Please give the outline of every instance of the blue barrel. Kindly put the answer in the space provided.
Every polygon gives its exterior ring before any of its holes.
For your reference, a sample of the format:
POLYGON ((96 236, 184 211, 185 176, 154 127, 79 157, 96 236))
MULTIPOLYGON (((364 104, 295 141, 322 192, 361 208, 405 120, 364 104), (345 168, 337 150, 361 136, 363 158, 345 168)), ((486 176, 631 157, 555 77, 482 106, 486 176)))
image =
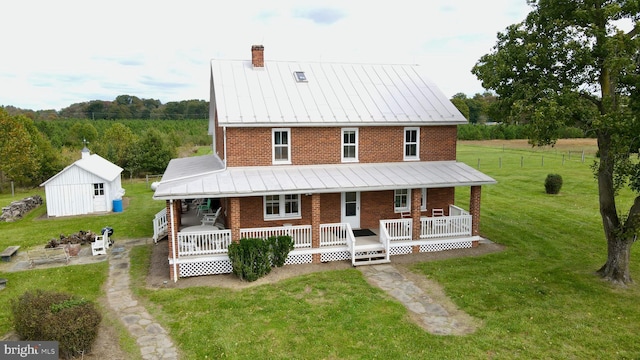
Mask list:
POLYGON ((114 199, 113 202, 113 212, 122 212, 123 210, 123 208, 122 199, 114 199))

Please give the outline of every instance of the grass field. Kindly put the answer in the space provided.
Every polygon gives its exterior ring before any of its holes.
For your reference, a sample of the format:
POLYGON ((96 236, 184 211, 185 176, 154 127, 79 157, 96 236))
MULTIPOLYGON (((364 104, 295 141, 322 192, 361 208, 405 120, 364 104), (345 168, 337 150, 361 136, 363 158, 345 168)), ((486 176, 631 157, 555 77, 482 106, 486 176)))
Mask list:
MULTIPOLYGON (((133 290, 167 329, 186 359, 227 358, 318 359, 461 359, 640 359, 640 344, 637 339, 640 328, 640 287, 616 288, 593 275, 606 259, 606 248, 598 208, 596 183, 590 168, 595 152, 586 145, 567 145, 575 155, 570 156, 562 143, 552 149, 529 149, 526 144, 506 143, 459 143, 458 159, 477 168, 496 179, 498 184, 482 188, 481 235, 506 246, 504 252, 473 258, 462 258, 415 264, 412 270, 440 283, 450 298, 462 309, 481 321, 482 325, 475 333, 464 336, 438 336, 427 333, 409 320, 406 309, 386 293, 369 285, 358 271, 353 269, 305 275, 274 284, 235 290, 221 288, 147 289, 144 285, 152 245, 136 247, 132 253, 133 290), (559 173, 565 181, 560 194, 552 196, 544 193, 544 179, 548 173, 559 173)), ((0 247, 19 241, 33 244, 61 232, 77 231, 79 225, 92 224, 98 228, 108 224, 114 227, 116 236, 149 237, 151 216, 163 206, 150 199, 150 192, 144 183, 125 185, 134 212, 77 219, 38 220, 35 213, 15 224, 0 224, 0 247)), ((101 289, 87 285, 86 272, 101 280, 108 269, 101 265, 66 267, 60 270, 17 273, 0 273, 0 277, 11 277, 22 284, 20 289, 58 286, 91 298, 99 297, 101 289)), ((7 331, 7 298, 17 295, 17 291, 5 289, 0 295, 0 334, 7 331)), ((640 280, 640 263, 637 246, 631 250, 631 276, 640 280)), ((461 188, 456 191, 457 204, 468 209, 469 188, 461 188)), ((630 192, 622 192, 619 210, 626 210, 634 198, 630 192)), ((0 205, 8 201, 0 196, 0 205)))

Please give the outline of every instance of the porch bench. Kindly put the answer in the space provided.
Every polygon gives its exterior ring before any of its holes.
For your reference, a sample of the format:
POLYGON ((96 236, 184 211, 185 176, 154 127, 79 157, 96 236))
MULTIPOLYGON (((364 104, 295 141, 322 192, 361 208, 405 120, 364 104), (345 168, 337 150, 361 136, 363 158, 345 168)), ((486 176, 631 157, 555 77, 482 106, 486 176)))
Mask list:
POLYGON ((15 255, 18 251, 20 248, 20 246, 8 246, 0 255, 2 261, 7 261, 7 262, 11 261, 11 257, 15 255))
POLYGON ((36 262, 46 263, 47 262, 63 261, 68 265, 70 258, 68 249, 65 245, 53 248, 41 248, 29 250, 27 252, 28 259, 30 264, 30 268, 34 266, 36 262))

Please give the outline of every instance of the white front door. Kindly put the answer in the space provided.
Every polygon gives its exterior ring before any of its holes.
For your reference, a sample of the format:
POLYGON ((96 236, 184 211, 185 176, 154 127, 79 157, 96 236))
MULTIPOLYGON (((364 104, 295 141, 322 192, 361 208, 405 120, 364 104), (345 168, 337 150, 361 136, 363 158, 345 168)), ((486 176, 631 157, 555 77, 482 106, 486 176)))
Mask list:
POLYGON ((345 192, 341 194, 341 222, 345 223, 349 223, 353 229, 360 229, 360 192, 345 192))
POLYGON ((94 212, 103 212, 107 211, 107 207, 104 187, 104 183, 94 183, 93 186, 94 193, 93 196, 93 200, 94 212))

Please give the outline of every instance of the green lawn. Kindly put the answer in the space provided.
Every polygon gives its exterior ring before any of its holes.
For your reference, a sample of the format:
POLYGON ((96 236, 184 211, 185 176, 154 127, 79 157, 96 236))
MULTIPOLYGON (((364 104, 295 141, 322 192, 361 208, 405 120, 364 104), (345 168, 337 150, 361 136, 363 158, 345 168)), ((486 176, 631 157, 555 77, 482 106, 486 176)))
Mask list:
MULTIPOLYGON (((427 358, 448 359, 472 358, 485 359, 640 359, 640 344, 637 340, 640 329, 639 286, 622 289, 613 287, 593 274, 605 261, 606 244, 602 232, 597 200, 596 184, 590 169, 592 158, 569 157, 555 150, 545 152, 461 144, 458 153, 459 159, 495 178, 499 184, 483 187, 481 234, 507 248, 504 252, 473 258, 463 258, 415 264, 413 270, 439 282, 458 306, 483 322, 474 334, 463 336, 433 336, 409 321, 406 309, 387 294, 369 285, 355 269, 306 275, 276 283, 239 290, 219 288, 201 288, 152 290, 144 288, 144 276, 148 270, 152 245, 136 247, 131 255, 134 290, 152 313, 165 325, 186 359, 233 358, 423 359, 427 358), (549 172, 563 176, 564 183, 560 195, 552 196, 544 194, 544 180, 549 172)), ((77 231, 79 224, 92 226, 96 230, 106 225, 114 226, 115 237, 150 237, 152 215, 162 208, 162 203, 150 200, 151 192, 144 183, 124 185, 132 201, 125 213, 75 219, 35 220, 35 213, 15 224, 0 224, 0 247, 16 243, 36 245, 58 233, 77 231)), ((29 288, 63 288, 90 298, 100 297, 102 291, 89 283, 95 278, 104 279, 107 269, 105 263, 38 271, 0 274, 22 284, 20 290, 3 290, 0 297, 0 334, 8 331, 7 299, 29 288)), ((640 280, 640 262, 636 245, 631 256, 633 279, 640 280)), ((468 208, 469 188, 456 190, 457 205, 468 208)), ((625 192, 619 210, 625 210, 632 201, 632 194, 625 192)), ((11 201, 0 195, 0 205, 11 201)))

